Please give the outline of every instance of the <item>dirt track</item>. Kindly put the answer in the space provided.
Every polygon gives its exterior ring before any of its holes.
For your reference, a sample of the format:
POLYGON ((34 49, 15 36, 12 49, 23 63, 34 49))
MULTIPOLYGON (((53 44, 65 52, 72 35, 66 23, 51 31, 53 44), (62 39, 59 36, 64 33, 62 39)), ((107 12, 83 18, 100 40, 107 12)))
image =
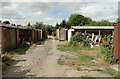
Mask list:
POLYGON ((7 67, 3 73, 3 77, 27 77, 31 76, 36 77, 76 77, 87 76, 85 75, 92 77, 111 77, 110 75, 106 73, 101 71, 102 72, 98 71, 90 71, 90 72, 86 70, 80 71, 75 70, 70 67, 66 66, 67 65, 62 66, 57 63, 57 59, 59 59, 60 55, 64 55, 66 53, 62 52, 61 53, 58 49, 57 51, 57 44, 63 43, 58 41, 52 40, 47 40, 47 41, 40 43, 38 43, 36 47, 28 50, 26 53, 26 54, 20 56, 15 58, 16 62, 15 60, 11 65, 12 66, 7 67))

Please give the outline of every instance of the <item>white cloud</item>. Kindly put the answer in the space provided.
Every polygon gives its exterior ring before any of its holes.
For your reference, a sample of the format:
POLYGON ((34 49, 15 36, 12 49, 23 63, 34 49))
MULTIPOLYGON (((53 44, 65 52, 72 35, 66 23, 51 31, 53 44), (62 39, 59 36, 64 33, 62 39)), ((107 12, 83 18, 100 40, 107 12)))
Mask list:
POLYGON ((79 13, 79 11, 85 16, 91 17, 93 20, 99 20, 97 21, 104 19, 108 20, 113 21, 114 18, 114 20, 118 18, 115 18, 119 15, 117 14, 118 10, 118 5, 115 1, 114 3, 110 2, 108 3, 91 3, 86 6, 87 7, 82 7, 81 10, 78 10, 79 13), (114 16, 113 19, 108 19, 110 18, 107 18, 111 16, 114 16))
POLYGON ((4 2, 118 2, 120 0, 4 0, 4 2))
MULTIPOLYGON (((80 2, 75 2, 79 0, 77 0, 73 2, 70 2, 74 0, 69 0, 69 2, 51 2, 34 2, 26 0, 28 1, 24 2, 24 1, 22 2, 19 0, 20 2, 15 1, 17 0, 10 0, 7 2, 5 2, 6 0, 2 3, 2 12, 0 12, 0 15, 2 15, 2 20, 9 20, 13 23, 17 23, 25 25, 29 22, 31 22, 31 24, 33 24, 37 21, 40 22, 44 22, 46 24, 50 24, 55 25, 56 23, 60 23, 62 19, 64 19, 68 20, 69 17, 63 18, 55 16, 57 14, 52 13, 57 6, 60 6, 64 8, 68 14, 79 13, 85 16, 90 17, 94 20, 98 20, 107 19, 111 21, 115 21, 116 20, 118 15, 117 14, 118 12, 117 7, 118 9, 117 0, 113 0, 117 2, 107 2, 109 0, 106 0, 106 2, 99 2, 98 0, 92 0, 97 2, 91 2, 91 0, 80 0, 84 2, 80 2), (8 2, 11 1, 13 2, 8 2), (87 2, 84 1, 89 1, 87 2)), ((61 11, 57 12, 58 15, 64 15, 65 17, 65 13, 61 11)), ((45 0, 43 1, 47 1, 49 0, 45 0)), ((55 0, 51 0, 53 1, 55 0)))

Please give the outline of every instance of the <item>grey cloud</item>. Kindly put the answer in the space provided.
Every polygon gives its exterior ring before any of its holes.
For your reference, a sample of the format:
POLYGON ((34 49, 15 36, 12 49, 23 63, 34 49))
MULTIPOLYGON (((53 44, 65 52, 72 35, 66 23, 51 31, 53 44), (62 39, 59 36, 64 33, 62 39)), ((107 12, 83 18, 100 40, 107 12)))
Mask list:
MULTIPOLYGON (((30 21, 30 22, 35 23, 37 21, 41 21, 46 23, 47 24, 53 24, 58 23, 60 22, 62 18, 56 17, 51 17, 50 14, 52 12, 53 12, 55 7, 57 6, 61 6, 65 9, 71 12, 72 13, 76 13, 85 14, 85 12, 81 10, 92 5, 94 6, 89 9, 88 10, 86 15, 89 17, 92 17, 94 19, 103 18, 103 20, 106 16, 107 17, 111 15, 113 15, 113 13, 118 13, 114 10, 113 10, 115 8, 110 7, 108 6, 112 5, 108 3, 106 4, 107 3, 100 4, 100 3, 97 5, 101 5, 102 9, 99 10, 99 7, 94 4, 97 4, 97 3, 81 2, 3 2, 2 5, 2 15, 3 19, 19 19, 17 20, 21 22, 19 23, 26 23, 30 21), (13 7, 9 9, 8 9, 4 7, 13 7), (41 12, 41 14, 36 14, 37 12, 41 12), (45 20, 48 18, 52 18, 52 19, 45 20), (111 10, 108 10, 108 7, 109 9, 111 8, 112 8, 111 10), (13 5, 16 5, 14 8, 13 5), (104 12, 102 11, 107 10, 104 12), (112 10, 114 11, 112 12, 111 12, 112 10), (105 8, 106 6, 106 9, 103 8, 105 8)), ((60 14, 63 15, 65 14, 61 12, 60 14)), ((16 22, 16 20, 11 20, 14 21, 16 22)))

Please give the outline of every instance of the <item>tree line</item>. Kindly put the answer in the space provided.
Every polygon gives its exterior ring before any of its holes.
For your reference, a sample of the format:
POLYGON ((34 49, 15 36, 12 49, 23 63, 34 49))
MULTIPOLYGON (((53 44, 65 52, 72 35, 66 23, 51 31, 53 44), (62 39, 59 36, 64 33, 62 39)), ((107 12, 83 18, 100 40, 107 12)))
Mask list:
MULTIPOLYGON (((36 22, 36 24, 32 25, 31 26, 30 22, 25 26, 28 28, 43 29, 41 30, 45 31, 50 35, 55 35, 56 33, 56 29, 62 28, 66 28, 67 29, 71 26, 113 26, 114 24, 114 22, 109 22, 108 20, 94 21, 89 17, 86 17, 80 14, 72 14, 67 21, 64 19, 59 23, 55 23, 57 24, 54 26, 50 25, 46 25, 41 22, 36 22)), ((6 24, 10 24, 10 22, 9 21, 5 21, 2 23, 6 24)), ((14 26, 20 26, 22 25, 18 25, 12 24, 14 26)), ((120 22, 119 18, 116 22, 120 22)))
POLYGON ((80 14, 73 14, 69 17, 68 21, 64 20, 62 20, 62 21, 59 25, 57 22, 55 27, 58 29, 59 28, 69 28, 71 26, 113 26, 114 22, 109 22, 108 20, 94 21, 89 17, 86 17, 80 14))

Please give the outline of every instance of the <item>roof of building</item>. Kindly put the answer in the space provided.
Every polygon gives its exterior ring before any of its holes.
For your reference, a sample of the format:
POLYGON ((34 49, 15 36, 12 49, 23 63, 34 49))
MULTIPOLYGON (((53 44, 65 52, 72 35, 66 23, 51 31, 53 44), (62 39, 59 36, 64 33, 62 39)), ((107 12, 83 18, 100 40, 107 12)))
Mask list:
POLYGON ((109 29, 114 30, 114 26, 70 26, 74 29, 109 29))

